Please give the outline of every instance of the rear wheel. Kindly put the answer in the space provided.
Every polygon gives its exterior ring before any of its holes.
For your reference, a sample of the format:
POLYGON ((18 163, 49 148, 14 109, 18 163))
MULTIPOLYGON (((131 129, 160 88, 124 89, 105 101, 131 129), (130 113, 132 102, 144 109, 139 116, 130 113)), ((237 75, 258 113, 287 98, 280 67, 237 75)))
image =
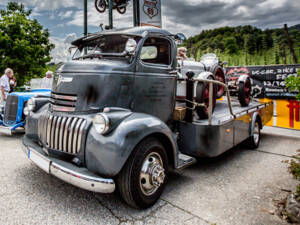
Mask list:
POLYGON ((238 87, 238 98, 241 106, 244 107, 249 105, 251 98, 251 85, 250 78, 248 78, 243 82, 239 82, 238 87))
POLYGON ((106 5, 106 1, 104 0, 95 0, 95 4, 94 2, 96 10, 100 13, 106 12, 105 11, 107 6, 106 5))
MULTIPOLYGON (((209 83, 202 82, 198 82, 196 89, 196 99, 195 99, 197 103, 204 103, 204 106, 197 106, 196 109, 197 114, 200 120, 201 119, 207 119, 208 117, 209 111, 208 113, 209 101, 209 83)), ((214 84, 213 91, 212 108, 212 112, 213 112, 215 107, 216 101, 216 88, 214 84)), ((213 80, 213 77, 211 76, 207 78, 213 80)))
POLYGON ((162 193, 164 189, 168 166, 168 161, 166 152, 164 147, 157 139, 153 138, 147 138, 138 145, 120 173, 118 177, 118 185, 120 194, 124 201, 129 205, 135 208, 147 208, 153 205, 158 200, 162 193))
POLYGON ((251 149, 255 149, 258 148, 260 141, 261 137, 260 128, 260 123, 259 119, 256 119, 255 122, 253 129, 252 127, 251 136, 247 139, 246 143, 247 147, 251 149))

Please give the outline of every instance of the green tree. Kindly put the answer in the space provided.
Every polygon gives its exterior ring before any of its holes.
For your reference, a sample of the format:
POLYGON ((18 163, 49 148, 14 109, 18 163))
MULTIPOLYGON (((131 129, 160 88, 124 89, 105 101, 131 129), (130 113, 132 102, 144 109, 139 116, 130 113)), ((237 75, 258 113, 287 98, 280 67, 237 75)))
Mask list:
POLYGON ((0 66, 0 71, 4 71, 8 66, 14 70, 18 85, 21 85, 32 78, 44 76, 43 75, 46 69, 46 63, 50 61, 50 52, 55 46, 49 42, 49 32, 40 25, 37 20, 30 19, 31 10, 25 10, 24 5, 13 2, 9 2, 5 10, 0 10, 0 59, 1 57, 0 66))
POLYGON ((238 51, 238 47, 236 41, 237 40, 233 37, 229 37, 225 39, 224 40, 224 45, 227 53, 229 54, 233 54, 237 52, 238 51))
POLYGON ((288 77, 286 80, 286 87, 290 89, 292 91, 297 91, 298 93, 298 95, 296 97, 297 100, 300 100, 300 70, 298 70, 298 75, 296 77, 292 76, 288 77))

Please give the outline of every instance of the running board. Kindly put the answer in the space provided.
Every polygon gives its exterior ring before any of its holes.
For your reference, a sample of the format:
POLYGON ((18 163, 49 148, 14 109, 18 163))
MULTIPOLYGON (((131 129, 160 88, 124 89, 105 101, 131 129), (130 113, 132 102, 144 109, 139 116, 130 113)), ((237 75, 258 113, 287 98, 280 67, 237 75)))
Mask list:
POLYGON ((177 164, 176 169, 182 169, 187 167, 195 163, 196 163, 196 159, 193 157, 180 153, 178 155, 178 160, 176 164, 177 164))

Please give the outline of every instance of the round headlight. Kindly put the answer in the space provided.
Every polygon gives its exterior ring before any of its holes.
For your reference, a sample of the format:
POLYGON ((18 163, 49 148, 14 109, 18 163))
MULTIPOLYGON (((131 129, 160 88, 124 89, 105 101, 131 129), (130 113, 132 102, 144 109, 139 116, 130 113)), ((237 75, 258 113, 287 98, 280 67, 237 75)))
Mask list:
POLYGON ((104 134, 108 131, 109 127, 109 120, 106 114, 100 113, 95 116, 93 120, 93 124, 96 130, 99 134, 104 134))
POLYGON ((30 111, 27 106, 23 109, 23 112, 25 116, 29 115, 30 111))
POLYGON ((36 102, 34 98, 30 98, 27 103, 27 107, 29 111, 33 111, 34 110, 36 106, 36 102))

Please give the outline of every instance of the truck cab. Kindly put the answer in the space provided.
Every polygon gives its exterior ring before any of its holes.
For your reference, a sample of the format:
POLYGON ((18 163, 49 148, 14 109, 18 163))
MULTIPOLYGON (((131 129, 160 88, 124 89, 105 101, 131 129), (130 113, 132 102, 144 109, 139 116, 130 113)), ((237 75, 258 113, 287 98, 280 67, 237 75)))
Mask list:
MULTIPOLYGON (((154 204, 158 199, 163 191, 168 171, 172 170, 181 169, 195 162, 195 156, 214 156, 223 152, 234 145, 232 132, 226 147, 213 149, 217 145, 208 145, 212 142, 206 140, 209 133, 215 133, 214 138, 220 137, 220 132, 227 130, 219 127, 223 124, 208 124, 204 121, 193 121, 193 103, 195 97, 203 85, 202 81, 209 82, 214 79, 213 73, 205 70, 205 66, 201 63, 193 63, 193 67, 198 66, 198 72, 193 79, 198 78, 197 86, 191 88, 185 87, 186 96, 190 91, 191 98, 187 101, 178 98, 179 88, 178 83, 194 81, 179 74, 177 59, 177 47, 174 36, 165 30, 151 27, 136 27, 127 29, 115 30, 92 34, 76 40, 71 44, 78 47, 72 61, 61 65, 55 73, 53 85, 49 102, 30 109, 26 125, 26 134, 23 139, 23 148, 27 156, 44 171, 78 187, 95 192, 106 193, 114 192, 117 185, 120 194, 126 203, 135 208, 147 208, 154 204), (184 108, 192 118, 186 119, 187 116, 175 116, 180 110, 181 105, 186 102, 192 106, 184 108), (190 134, 192 139, 187 138, 190 134)), ((249 131, 245 137, 240 137, 240 141, 254 135, 249 131)), ((206 107, 203 102, 196 107, 206 107)), ((251 127, 247 122, 246 127, 251 127)))

